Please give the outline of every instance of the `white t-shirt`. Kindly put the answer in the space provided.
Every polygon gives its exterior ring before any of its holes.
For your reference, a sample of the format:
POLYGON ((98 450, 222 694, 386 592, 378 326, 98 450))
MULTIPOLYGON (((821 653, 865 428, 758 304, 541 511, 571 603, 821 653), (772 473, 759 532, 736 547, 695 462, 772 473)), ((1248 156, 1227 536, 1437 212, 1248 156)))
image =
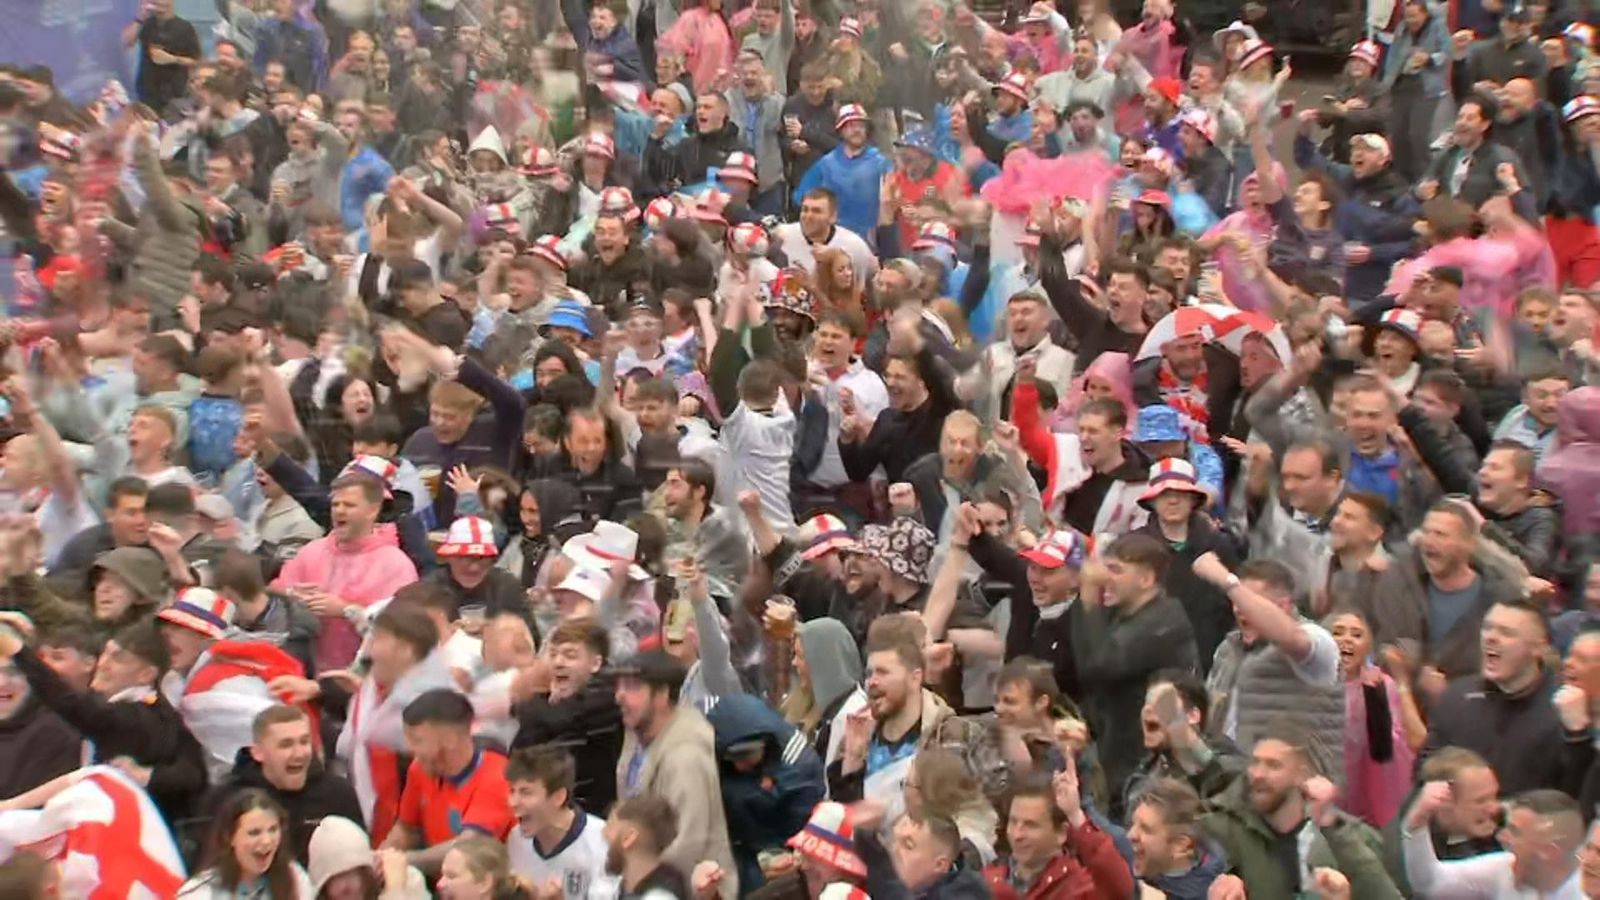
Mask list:
MULTIPOLYGON (((437 280, 441 270, 441 260, 444 250, 438 229, 427 237, 416 241, 413 250, 414 257, 428 265, 437 280)), ((362 272, 366 264, 368 253, 362 253, 353 261, 347 281, 348 296, 353 297, 357 296, 362 272)), ((381 263, 377 278, 376 289, 381 296, 386 291, 392 270, 390 264, 386 261, 381 263)))
MULTIPOLYGON (((830 248, 844 251, 851 259, 856 285, 865 287, 878 270, 878 259, 863 238, 847 228, 836 226, 826 246, 830 248)), ((811 274, 815 274, 815 260, 811 243, 805 236, 799 222, 779 225, 774 234, 790 265, 801 267, 811 274)))
POLYGON ((789 534, 796 529, 791 504, 789 477, 797 424, 794 415, 780 399, 778 407, 769 413, 754 412, 741 402, 725 421, 721 434, 721 443, 730 461, 733 486, 738 490, 754 490, 761 496, 763 516, 779 534, 789 534))
MULTIPOLYGON (((1298 679, 1307 685, 1316 686, 1331 686, 1338 683, 1340 657, 1337 645, 1327 630, 1312 621, 1300 622, 1301 629, 1311 641, 1310 651, 1304 660, 1297 660, 1285 653, 1285 658, 1298 679)), ((1237 715, 1238 703, 1229 703, 1224 732, 1231 741, 1237 738, 1237 715)))
POLYGON ((511 871, 528 881, 536 890, 553 880, 559 880, 565 900, 614 898, 618 895, 616 878, 607 874, 605 868, 607 845, 602 833, 604 823, 594 816, 580 812, 574 819, 572 828, 548 856, 541 853, 530 837, 524 835, 518 827, 513 827, 507 837, 506 842, 511 871))
POLYGON ((46 566, 53 566, 59 554, 69 540, 83 530, 98 525, 100 520, 80 490, 75 504, 64 503, 60 494, 52 493, 35 512, 35 517, 43 537, 42 551, 46 566))

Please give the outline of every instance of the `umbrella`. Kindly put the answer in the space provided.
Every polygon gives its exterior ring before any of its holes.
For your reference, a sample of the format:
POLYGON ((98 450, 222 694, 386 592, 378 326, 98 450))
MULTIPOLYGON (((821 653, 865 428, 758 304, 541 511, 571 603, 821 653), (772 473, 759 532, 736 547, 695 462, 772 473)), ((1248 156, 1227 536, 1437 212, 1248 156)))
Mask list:
POLYGON ((1287 339, 1281 327, 1268 316, 1222 304, 1200 304, 1180 308, 1159 320, 1151 329, 1136 356, 1137 361, 1159 356, 1163 347, 1175 338, 1196 333, 1203 335, 1205 340, 1217 342, 1237 355, 1241 350, 1244 337, 1252 331, 1265 335, 1283 361, 1287 361, 1291 354, 1287 339))
POLYGON ((1287 364, 1293 352, 1286 334, 1281 324, 1261 312, 1239 310, 1223 324, 1225 328, 1216 335, 1216 341, 1236 355, 1241 355, 1244 340, 1249 334, 1256 333, 1264 336, 1282 362, 1287 364))

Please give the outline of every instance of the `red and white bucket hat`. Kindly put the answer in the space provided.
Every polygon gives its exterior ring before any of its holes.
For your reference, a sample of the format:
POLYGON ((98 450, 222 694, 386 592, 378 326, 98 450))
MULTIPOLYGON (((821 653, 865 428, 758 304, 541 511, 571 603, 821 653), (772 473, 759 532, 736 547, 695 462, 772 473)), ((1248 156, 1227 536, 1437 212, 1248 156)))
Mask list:
POLYGON ((498 549, 495 542, 492 524, 484 518, 473 516, 464 516, 456 519, 449 527, 445 540, 436 551, 436 555, 443 558, 493 558, 498 556, 498 549))
POLYGON ((527 247, 526 253, 549 263, 563 272, 568 271, 569 263, 565 251, 562 249, 560 239, 552 234, 539 237, 527 247))
POLYGON ((181 591, 174 602, 157 614, 158 620, 192 630, 212 639, 221 639, 233 626, 236 610, 235 605, 224 597, 206 588, 193 587, 181 591))
POLYGON ((725 182, 740 180, 745 181, 753 186, 758 184, 756 157, 748 152, 737 151, 730 153, 724 166, 719 170, 718 179, 725 182))
POLYGON ((870 122, 870 119, 863 107, 859 104, 845 104, 840 109, 836 118, 835 130, 840 131, 848 124, 852 122, 870 122))

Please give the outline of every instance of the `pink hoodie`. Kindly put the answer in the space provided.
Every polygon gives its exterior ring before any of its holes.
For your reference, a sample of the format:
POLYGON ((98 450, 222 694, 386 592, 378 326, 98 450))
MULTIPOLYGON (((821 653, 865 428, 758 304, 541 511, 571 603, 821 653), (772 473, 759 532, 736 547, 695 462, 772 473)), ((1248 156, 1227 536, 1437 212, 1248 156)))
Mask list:
MULTIPOLYGON (((413 561, 398 547, 398 531, 393 523, 379 523, 371 535, 347 545, 339 543, 332 534, 309 543, 285 565, 273 587, 286 590, 297 585, 312 584, 347 602, 363 608, 393 595, 398 589, 419 580, 413 561)), ((318 671, 345 668, 351 664, 360 646, 360 637, 353 625, 345 618, 323 616, 315 650, 315 661, 318 671)))

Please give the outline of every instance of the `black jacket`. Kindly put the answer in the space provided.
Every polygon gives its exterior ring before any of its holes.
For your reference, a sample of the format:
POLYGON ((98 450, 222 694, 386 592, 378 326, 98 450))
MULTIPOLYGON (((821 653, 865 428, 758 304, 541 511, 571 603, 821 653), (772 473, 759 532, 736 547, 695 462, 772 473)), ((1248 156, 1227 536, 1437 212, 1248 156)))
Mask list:
MULTIPOLYGON (((1141 712, 1150 675, 1162 669, 1197 670, 1193 628, 1180 601, 1162 592, 1129 616, 1120 608, 1076 604, 1069 614, 1074 616, 1072 639, 1083 695, 1083 708, 1105 767, 1108 786, 1125 784, 1143 751, 1141 712)), ((1109 812, 1116 819, 1122 811, 1114 809, 1109 812)))
POLYGON ((1072 649, 1072 630, 1075 617, 1070 611, 1049 619, 1041 619, 1027 576, 1027 564, 1012 547, 986 534, 980 534, 970 541, 969 550, 975 562, 988 574, 1008 584, 1011 590, 1010 620, 1005 639, 1005 660, 1026 655, 1050 663, 1059 689, 1077 703, 1083 700, 1072 649))
POLYGON ((1504 547, 1521 560, 1532 575, 1552 580, 1556 575, 1556 563, 1561 541, 1561 524, 1556 508, 1543 506, 1529 506, 1518 512, 1505 517, 1479 507, 1485 518, 1483 533, 1487 538, 1504 547))
POLYGON ((202 808, 207 816, 213 817, 227 799, 242 790, 251 788, 260 789, 270 795, 287 813, 288 832, 287 839, 295 849, 295 858, 302 866, 307 865, 309 842, 315 829, 323 818, 334 816, 344 817, 359 824, 363 822, 361 806, 353 787, 346 779, 329 774, 320 762, 314 759, 303 787, 296 791, 284 790, 272 784, 266 777, 259 763, 252 757, 250 747, 240 748, 233 769, 226 782, 218 785, 208 794, 202 808))
POLYGON ((592 474, 583 474, 574 467, 564 448, 555 452, 535 457, 529 467, 526 479, 557 478, 572 484, 579 490, 582 500, 579 514, 588 522, 603 519, 620 522, 642 509, 642 487, 634 471, 616 459, 608 459, 592 474))
POLYGON ((491 568, 482 582, 470 590, 463 587, 452 578, 448 567, 442 566, 424 580, 443 585, 452 592, 458 607, 476 605, 485 607, 485 614, 490 617, 507 612, 521 616, 533 629, 534 625, 527 603, 527 595, 517 575, 500 568, 491 568))
POLYGON ((43 705, 37 697, 29 697, 7 718, 0 720, 0 792, 7 798, 18 796, 78 768, 80 760, 82 741, 78 733, 55 713, 43 705))
POLYGON ((1483 756, 1498 775, 1502 795, 1511 796, 1541 787, 1560 790, 1577 797, 1596 753, 1589 732, 1571 733, 1564 730, 1550 698, 1561 682, 1555 673, 1545 672, 1534 686, 1518 695, 1508 695, 1478 675, 1453 680, 1434 708, 1424 753, 1418 757, 1418 767, 1433 752, 1445 746, 1465 747, 1483 756))
MULTIPOLYGON (((157 690, 147 699, 114 702, 92 693, 79 693, 71 688, 32 652, 22 652, 13 659, 41 702, 94 744, 94 762, 106 763, 123 756, 153 770, 147 791, 170 823, 186 818, 205 789, 207 776, 202 748, 177 711, 157 690)), ((80 759, 74 747, 73 764, 80 759)))
POLYGON ((788 180, 790 184, 798 184, 800 179, 809 168, 838 144, 839 139, 834 127, 836 116, 836 106, 831 95, 825 98, 822 106, 814 106, 808 102, 803 94, 796 94, 787 100, 783 109, 783 117, 793 116, 799 120, 801 127, 800 139, 807 143, 807 150, 802 154, 795 154, 790 147, 790 140, 785 133, 779 137, 783 155, 788 167, 788 180))
MULTIPOLYGON (((706 180, 708 167, 722 167, 730 153, 749 149, 739 136, 739 129, 733 121, 729 120, 718 130, 707 133, 697 131, 676 144, 669 152, 674 162, 676 175, 680 184, 693 184, 706 180)), ((651 143, 657 143, 653 137, 651 143)))
POLYGON ((851 481, 866 481, 881 463, 890 483, 901 481, 907 467, 931 448, 937 448, 945 417, 960 406, 952 381, 942 363, 935 358, 931 349, 925 344, 917 356, 919 370, 930 395, 923 404, 908 412, 888 407, 879 414, 865 438, 852 443, 840 440, 838 445, 843 465, 851 481))
POLYGON ((1081 285, 1067 272, 1062 254, 1064 244, 1054 235, 1044 235, 1040 237, 1039 256, 1039 272, 1040 284, 1053 307, 1077 343, 1077 353, 1073 375, 1081 375, 1091 362, 1104 352, 1123 352, 1135 356, 1145 336, 1124 331, 1111 320, 1107 312, 1084 297, 1081 285))
POLYGON ((591 677, 576 697, 552 704, 544 693, 514 707, 520 726, 512 745, 513 750, 538 744, 549 744, 571 750, 577 762, 574 797, 584 810, 607 811, 617 798, 616 769, 624 736, 619 709, 614 699, 615 679, 607 672, 603 671, 591 677))
POLYGON ((631 288, 649 288, 651 281, 651 261, 637 244, 633 244, 614 262, 607 263, 600 256, 591 239, 585 242, 584 251, 588 258, 586 262, 573 270, 569 278, 570 285, 585 294, 614 321, 622 320, 626 305, 626 293, 631 288))
POLYGON ((1209 516, 1197 510, 1190 518, 1187 542, 1174 547, 1164 536, 1154 516, 1139 530, 1170 547, 1173 554, 1168 563, 1162 589, 1182 604, 1192 624, 1201 674, 1209 673, 1217 647, 1237 625, 1232 606, 1225 592, 1195 575, 1192 570, 1192 563, 1207 552, 1214 552, 1231 570, 1237 566, 1239 558, 1234 542, 1225 534, 1217 530, 1209 516))
POLYGON ((845 584, 831 577, 802 558, 798 546, 784 538, 763 560, 772 574, 773 591, 794 599, 798 618, 802 622, 824 617, 833 618, 845 625, 859 645, 864 643, 868 623, 863 620, 862 609, 868 594, 857 595, 850 593, 845 584))

